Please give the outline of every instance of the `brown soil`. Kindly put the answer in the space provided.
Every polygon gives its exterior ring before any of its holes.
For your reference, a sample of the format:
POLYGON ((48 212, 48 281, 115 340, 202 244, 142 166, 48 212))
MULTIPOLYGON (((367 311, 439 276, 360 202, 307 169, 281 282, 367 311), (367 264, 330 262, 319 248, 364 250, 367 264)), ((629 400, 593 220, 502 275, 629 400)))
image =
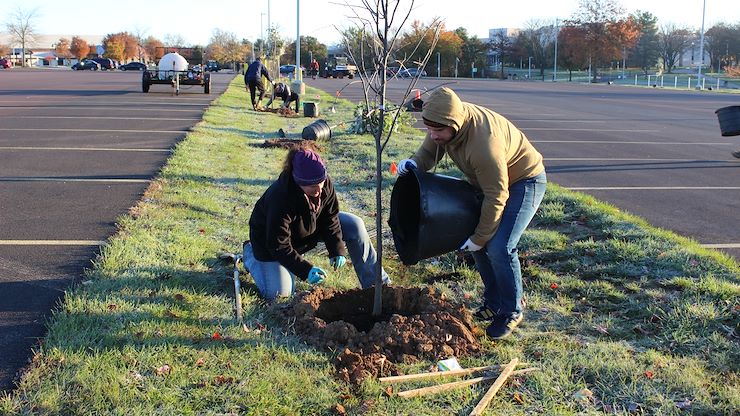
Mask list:
POLYGON ((290 108, 275 107, 277 108, 261 108, 257 111, 274 113, 286 117, 297 117, 301 116, 292 109, 290 108))
POLYGON ((383 316, 377 318, 372 316, 374 288, 340 291, 330 288, 316 287, 313 291, 300 294, 294 298, 286 312, 290 318, 295 318, 295 330, 306 342, 319 348, 342 352, 335 360, 339 378, 355 385, 368 376, 398 375, 397 363, 411 363, 422 359, 433 360, 470 355, 479 352, 480 345, 474 333, 471 315, 461 306, 453 305, 429 288, 407 288, 394 286, 383 289, 383 316))

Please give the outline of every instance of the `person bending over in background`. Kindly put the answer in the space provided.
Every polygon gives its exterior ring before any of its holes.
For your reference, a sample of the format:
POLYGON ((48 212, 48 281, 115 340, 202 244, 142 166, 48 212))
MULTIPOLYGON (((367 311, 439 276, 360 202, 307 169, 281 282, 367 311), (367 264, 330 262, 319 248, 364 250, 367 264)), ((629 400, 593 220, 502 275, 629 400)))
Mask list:
POLYGON ((281 108, 288 108, 292 102, 295 102, 295 110, 297 114, 299 111, 299 95, 296 93, 290 90, 289 86, 281 82, 279 82, 274 85, 273 92, 273 96, 267 104, 266 107, 270 107, 273 102, 275 98, 281 98, 283 102, 281 108))
POLYGON ((543 198, 546 187, 546 175, 542 157, 520 130, 504 117, 486 108, 470 103, 462 102, 455 92, 447 87, 435 91, 423 105, 422 116, 427 132, 425 139, 413 157, 398 163, 398 175, 408 174, 409 169, 431 170, 447 153, 470 183, 482 191, 483 201, 477 228, 460 249, 472 252, 484 285, 483 304, 474 314, 478 319, 492 320, 486 331, 488 336, 495 339, 507 337, 523 319, 522 280, 517 245, 521 236, 533 217, 543 198))
MULTIPOLYGON (((339 210, 339 205, 331 178, 327 174, 325 164, 319 155, 309 144, 293 147, 288 153, 278 179, 269 187, 256 203, 249 221, 249 241, 244 243, 243 259, 262 296, 268 300, 293 295, 295 276, 314 285, 322 283, 327 276, 327 272, 307 260, 303 254, 315 247, 319 241, 323 241, 329 254, 330 264, 335 270, 345 265, 348 253, 363 289, 374 285, 377 255, 363 222, 359 217, 339 210)), ((388 275, 382 270, 383 284, 391 284, 388 275)))

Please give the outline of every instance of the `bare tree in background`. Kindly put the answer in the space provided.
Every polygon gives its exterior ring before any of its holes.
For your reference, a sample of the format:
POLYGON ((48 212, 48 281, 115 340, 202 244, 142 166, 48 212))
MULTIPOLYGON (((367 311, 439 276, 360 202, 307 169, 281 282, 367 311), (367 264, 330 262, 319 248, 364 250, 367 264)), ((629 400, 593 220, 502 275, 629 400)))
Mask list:
MULTIPOLYGON (((663 64, 665 73, 671 73, 673 69, 677 64, 680 56, 684 51, 690 47, 694 36, 689 28, 676 26, 675 24, 668 24, 661 27, 658 37, 660 53, 663 64)), ((701 60, 701 57, 697 57, 697 60, 701 60)))
MULTIPOLYGON (((375 272, 376 277, 373 316, 380 316, 382 312, 382 261, 383 255, 382 232, 382 187, 383 182, 382 153, 392 134, 399 117, 403 110, 402 106, 394 106, 388 101, 386 89, 387 85, 387 69, 402 30, 414 8, 414 0, 361 0, 359 5, 346 4, 354 14, 352 18, 363 42, 356 43, 345 36, 343 40, 348 54, 358 68, 358 74, 363 85, 364 101, 364 110, 361 116, 366 119, 375 140, 376 154, 376 234, 378 262, 375 272), (375 59, 369 64, 362 58, 369 51, 375 59), (390 121, 386 120, 387 115, 391 117, 390 121)), ((403 96, 402 103, 407 101, 431 55, 437 43, 442 26, 437 18, 428 28, 428 36, 423 36, 427 41, 428 48, 425 52, 417 45, 421 54, 412 54, 422 57, 414 63, 420 70, 416 77, 412 79, 403 96)))
POLYGON ((25 68, 26 45, 35 41, 36 34, 35 21, 38 16, 38 9, 24 10, 18 7, 10 16, 6 25, 7 32, 9 33, 12 40, 21 45, 21 66, 25 68))

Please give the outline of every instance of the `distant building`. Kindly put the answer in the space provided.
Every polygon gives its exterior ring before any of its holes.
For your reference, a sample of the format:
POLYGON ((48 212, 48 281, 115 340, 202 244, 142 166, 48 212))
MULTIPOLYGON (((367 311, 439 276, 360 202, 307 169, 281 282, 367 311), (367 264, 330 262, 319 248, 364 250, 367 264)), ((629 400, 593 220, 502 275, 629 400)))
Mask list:
MULTIPOLYGON (((65 38, 69 40, 76 36, 85 40, 91 46, 91 55, 102 56, 104 49, 101 44, 104 36, 98 35, 80 35, 58 34, 49 34, 47 35, 36 35, 32 41, 26 44, 25 59, 27 66, 48 67, 53 67, 63 65, 70 65, 77 62, 76 58, 71 59, 67 58, 57 57, 55 50, 56 44, 61 38, 65 38)), ((22 51, 21 45, 17 42, 13 41, 11 36, 6 33, 0 33, 0 44, 5 44, 11 47, 11 54, 9 57, 15 66, 20 66, 22 51)))

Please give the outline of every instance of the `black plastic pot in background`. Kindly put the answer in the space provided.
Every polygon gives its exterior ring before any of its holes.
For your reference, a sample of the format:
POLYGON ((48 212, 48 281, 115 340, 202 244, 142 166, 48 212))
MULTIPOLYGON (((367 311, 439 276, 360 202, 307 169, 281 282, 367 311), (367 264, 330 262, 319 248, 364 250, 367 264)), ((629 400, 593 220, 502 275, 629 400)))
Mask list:
POLYGON ((309 117, 314 118, 319 116, 319 107, 318 103, 308 102, 304 102, 303 105, 303 113, 304 117, 309 117))
POLYGON ((454 251, 460 247, 474 231, 479 220, 482 198, 474 187, 465 181, 450 177, 411 170, 408 174, 399 177, 394 185, 392 192, 389 223, 397 253, 404 264, 411 265, 418 263, 418 261, 454 251))
POLYGON ((331 129, 327 122, 323 119, 319 119, 310 124, 303 129, 302 134, 302 139, 307 140, 321 140, 325 139, 327 140, 331 138, 331 129))
POLYGON ((735 136, 740 135, 740 106, 727 106, 719 109, 715 111, 719 122, 722 136, 735 136))

